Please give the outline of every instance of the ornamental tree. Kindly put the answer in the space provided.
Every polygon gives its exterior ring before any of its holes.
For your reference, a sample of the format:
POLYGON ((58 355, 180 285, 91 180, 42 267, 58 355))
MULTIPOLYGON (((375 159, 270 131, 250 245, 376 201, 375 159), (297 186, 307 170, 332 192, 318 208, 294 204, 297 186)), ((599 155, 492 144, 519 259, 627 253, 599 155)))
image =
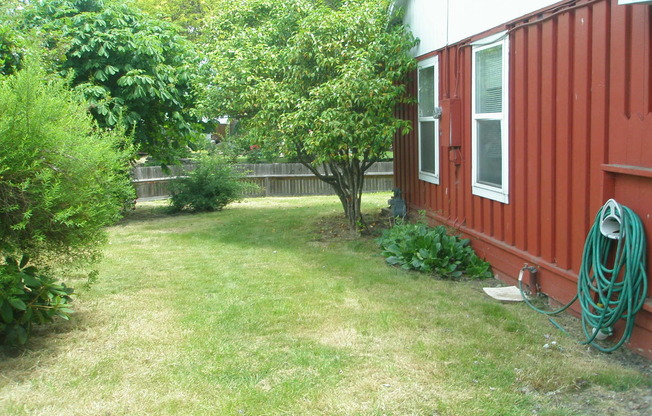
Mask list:
POLYGON ((411 125, 393 116, 396 105, 407 100, 406 90, 402 80, 415 64, 407 53, 414 45, 414 39, 403 26, 389 24, 388 1, 331 2, 288 0, 281 3, 263 0, 251 0, 218 19, 212 27, 212 59, 217 69, 211 97, 216 112, 239 118, 253 143, 263 146, 272 146, 303 164, 320 179, 331 185, 340 199, 352 229, 361 223, 360 205, 365 171, 390 150, 395 132, 407 133, 411 125))
POLYGON ((37 2, 33 7, 28 7, 24 15, 24 25, 34 30, 49 50, 55 69, 71 79, 73 87, 82 93, 89 103, 91 113, 101 127, 111 129, 119 125, 133 131, 134 141, 141 149, 164 161, 171 161, 175 150, 187 144, 200 129, 195 108, 197 96, 201 58, 192 44, 179 34, 179 29, 170 23, 156 19, 120 0, 111 1, 95 0, 49 0, 37 2))

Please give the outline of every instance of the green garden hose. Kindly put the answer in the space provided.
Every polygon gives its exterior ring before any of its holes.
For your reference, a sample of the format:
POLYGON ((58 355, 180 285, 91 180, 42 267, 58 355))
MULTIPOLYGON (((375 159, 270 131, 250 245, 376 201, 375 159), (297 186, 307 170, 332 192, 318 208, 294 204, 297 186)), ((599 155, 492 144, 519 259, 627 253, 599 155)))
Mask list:
POLYGON ((610 199, 599 211, 586 239, 578 280, 578 292, 570 302, 557 310, 545 311, 534 306, 525 295, 520 277, 518 285, 525 301, 534 310, 547 315, 555 315, 565 310, 579 299, 581 307, 582 325, 586 340, 583 344, 591 344, 599 350, 605 352, 611 352, 621 347, 631 336, 634 326, 635 315, 643 307, 647 294, 646 255, 646 242, 642 223, 640 219, 632 210, 610 199), (603 347, 594 341, 602 334, 610 334, 613 327, 621 319, 625 319, 625 327, 620 339, 613 346, 603 347))

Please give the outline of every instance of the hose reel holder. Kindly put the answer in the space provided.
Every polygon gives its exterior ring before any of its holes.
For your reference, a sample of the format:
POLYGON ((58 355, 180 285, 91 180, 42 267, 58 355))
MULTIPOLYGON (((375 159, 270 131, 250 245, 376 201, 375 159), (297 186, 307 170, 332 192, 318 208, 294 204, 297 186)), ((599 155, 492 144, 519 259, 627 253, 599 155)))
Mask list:
POLYGON ((599 220, 599 227, 601 234, 608 238, 617 240, 621 238, 623 229, 622 225, 623 210, 621 205, 613 199, 609 199, 604 205, 601 210, 599 220))
MULTIPOLYGON (((577 300, 581 303, 582 319, 582 328, 587 340, 582 344, 590 344, 604 352, 610 352, 616 350, 629 340, 633 330, 636 313, 642 309, 646 299, 648 285, 646 271, 646 247, 645 234, 641 220, 631 209, 610 199, 603 206, 597 214, 594 222, 587 236, 578 277, 578 292, 570 302, 555 311, 545 311, 534 306, 524 294, 522 274, 528 269, 527 263, 522 270, 518 283, 525 302, 536 311, 548 315, 555 315, 565 310, 577 300), (619 340, 609 346, 603 346, 594 342, 610 334, 618 320, 624 320, 619 340)), ((561 327, 551 319, 554 326, 561 327)))

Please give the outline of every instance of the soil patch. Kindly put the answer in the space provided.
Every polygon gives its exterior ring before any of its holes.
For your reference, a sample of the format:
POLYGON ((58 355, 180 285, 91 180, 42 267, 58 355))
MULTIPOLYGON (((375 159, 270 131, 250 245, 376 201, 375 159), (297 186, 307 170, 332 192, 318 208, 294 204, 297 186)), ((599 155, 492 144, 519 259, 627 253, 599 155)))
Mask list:
POLYGON ((316 241, 320 241, 325 242, 329 240, 350 240, 358 238, 375 238, 380 236, 383 230, 390 227, 392 221, 389 215, 379 210, 378 212, 369 214, 363 216, 363 227, 359 230, 353 230, 348 226, 348 221, 344 215, 339 213, 320 217, 316 222, 315 227, 316 241))

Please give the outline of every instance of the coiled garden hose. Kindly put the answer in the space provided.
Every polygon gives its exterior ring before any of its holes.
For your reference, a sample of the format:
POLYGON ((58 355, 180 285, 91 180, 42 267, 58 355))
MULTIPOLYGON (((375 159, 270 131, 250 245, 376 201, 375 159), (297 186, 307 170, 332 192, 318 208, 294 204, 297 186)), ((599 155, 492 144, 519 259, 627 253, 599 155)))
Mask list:
MULTIPOLYGON (((561 313, 579 299, 581 307, 582 327, 587 340, 581 344, 591 344, 600 351, 611 352, 621 347, 631 336, 634 327, 635 315, 643 306, 647 295, 646 254, 646 245, 643 225, 640 219, 632 210, 610 199, 598 213, 595 221, 589 232, 585 243, 578 280, 578 292, 569 303, 554 311, 545 311, 534 306, 525 294, 520 277, 518 284, 524 300, 532 309, 547 315, 555 315, 561 313), (625 320, 624 330, 619 340, 611 346, 604 347, 594 342, 602 334, 610 334, 616 322, 621 319, 625 320), (615 254, 612 252, 615 243, 615 254)), ((560 326, 551 319, 554 325, 560 326)))

